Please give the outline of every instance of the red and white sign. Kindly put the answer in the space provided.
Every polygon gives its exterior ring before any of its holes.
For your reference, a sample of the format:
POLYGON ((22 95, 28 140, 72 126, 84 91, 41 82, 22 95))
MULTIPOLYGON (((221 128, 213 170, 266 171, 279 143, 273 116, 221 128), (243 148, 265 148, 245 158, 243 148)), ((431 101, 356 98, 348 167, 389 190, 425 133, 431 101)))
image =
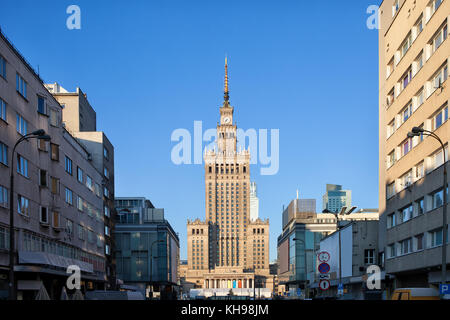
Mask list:
POLYGON ((326 279, 322 279, 319 283, 319 288, 324 291, 329 289, 330 287, 330 281, 326 279))
POLYGON ((324 251, 318 253, 318 260, 321 262, 328 262, 330 258, 330 254, 328 252, 324 251))

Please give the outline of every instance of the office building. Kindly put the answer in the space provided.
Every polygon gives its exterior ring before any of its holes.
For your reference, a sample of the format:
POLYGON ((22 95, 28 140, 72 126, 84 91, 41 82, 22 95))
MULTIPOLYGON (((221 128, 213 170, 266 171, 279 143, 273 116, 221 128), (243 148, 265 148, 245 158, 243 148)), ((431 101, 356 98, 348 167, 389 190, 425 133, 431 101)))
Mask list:
POLYGON ((335 213, 339 213, 342 207, 351 208, 351 190, 343 190, 341 185, 327 184, 326 187, 326 192, 323 196, 323 210, 327 210, 335 213))
MULTIPOLYGON (((443 177, 444 165, 448 167, 448 143, 450 135, 448 116, 448 105, 450 94, 448 86, 448 69, 450 49, 450 43, 448 39, 450 15, 450 1, 442 0, 425 1, 403 0, 399 1, 384 0, 380 8, 379 53, 379 192, 380 228, 379 244, 380 260, 387 274, 394 275, 394 280, 390 283, 391 290, 401 287, 437 287, 441 279, 442 248, 443 242, 443 177), (414 137, 407 136, 414 126, 432 132, 440 138, 445 146, 445 157, 439 142, 435 139, 424 134, 414 137)), ((446 243, 447 265, 450 258, 450 247, 446 243)), ((447 273, 447 281, 450 281, 450 273, 447 273)))
POLYGON ((123 282, 122 288, 136 288, 144 293, 147 298, 174 299, 179 293, 178 279, 179 275, 179 237, 164 216, 164 209, 155 208, 150 201, 142 197, 116 197, 115 202, 117 215, 116 226, 114 234, 116 246, 116 255, 117 278, 123 282))
POLYGON ((0 247, 0 294, 3 298, 8 295, 9 269, 9 208, 13 205, 15 236, 14 252, 16 256, 14 268, 18 299, 32 299, 43 284, 52 299, 59 299, 61 291, 67 280, 67 266, 72 265, 80 266, 82 291, 105 288, 106 276, 105 238, 103 216, 102 174, 91 161, 92 153, 69 132, 65 129, 62 123, 63 111, 61 105, 48 91, 39 76, 4 34, 0 32, 0 247), (11 162, 13 148, 18 139, 38 129, 42 129, 51 136, 51 141, 31 139, 24 141, 18 146, 11 162), (15 185, 12 204, 9 200, 11 188, 9 181, 10 170, 13 165, 15 185))
POLYGON ((256 221, 259 217, 259 199, 257 196, 257 187, 256 182, 251 182, 250 185, 250 221, 256 221))

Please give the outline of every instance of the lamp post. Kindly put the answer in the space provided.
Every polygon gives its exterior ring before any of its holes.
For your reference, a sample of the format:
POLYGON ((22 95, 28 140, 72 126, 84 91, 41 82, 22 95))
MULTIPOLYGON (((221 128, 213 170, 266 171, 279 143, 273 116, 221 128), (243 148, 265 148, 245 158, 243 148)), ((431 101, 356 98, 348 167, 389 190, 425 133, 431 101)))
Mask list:
POLYGON ((40 129, 28 134, 27 134, 18 139, 14 146, 12 150, 11 160, 10 175, 10 214, 9 237, 9 300, 17 300, 17 294, 15 285, 14 270, 14 249, 15 245, 14 222, 14 156, 16 147, 23 141, 34 138, 47 141, 52 138, 44 132, 46 131, 40 129))
POLYGON ((346 206, 344 206, 339 213, 335 212, 331 212, 327 210, 322 211, 325 213, 331 213, 335 216, 336 220, 338 234, 338 238, 339 258, 339 282, 338 286, 342 284, 342 277, 341 248, 341 230, 340 223, 339 223, 341 218, 340 217, 351 214, 357 207, 353 206, 348 212, 346 206))
POLYGON ((447 244, 447 234, 448 236, 447 227, 447 164, 445 158, 445 147, 442 141, 434 132, 426 130, 422 128, 418 127, 413 127, 411 132, 408 132, 407 137, 410 138, 417 136, 423 135, 430 136, 436 139, 440 144, 442 149, 443 157, 443 217, 442 221, 443 227, 442 261, 441 272, 441 284, 443 287, 446 283, 447 263, 447 256, 446 252, 447 244))
POLYGON ((303 239, 293 238, 293 241, 301 241, 299 242, 303 243, 305 254, 304 266, 305 272, 304 288, 305 292, 305 300, 307 297, 307 258, 306 245, 303 239))
POLYGON ((153 296, 153 282, 152 278, 153 270, 153 245, 157 243, 161 243, 165 241, 162 240, 156 240, 152 242, 150 249, 150 282, 151 286, 150 297, 152 300, 153 296))

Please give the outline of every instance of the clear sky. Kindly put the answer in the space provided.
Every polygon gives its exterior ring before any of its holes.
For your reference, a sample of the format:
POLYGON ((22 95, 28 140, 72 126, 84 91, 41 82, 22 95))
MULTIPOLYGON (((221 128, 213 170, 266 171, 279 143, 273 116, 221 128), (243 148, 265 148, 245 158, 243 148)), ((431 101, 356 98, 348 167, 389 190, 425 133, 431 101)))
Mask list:
POLYGON ((165 208, 166 217, 179 234, 181 242, 180 258, 186 259, 186 219, 205 218, 204 170, 202 165, 174 165, 171 160, 171 133, 179 127, 193 132, 194 120, 203 121, 203 128, 214 128, 219 118, 219 108, 223 101, 224 56, 228 54, 230 100, 235 109, 235 119, 239 128, 280 129, 280 168, 277 175, 261 176, 258 164, 251 167, 252 181, 257 181, 261 217, 270 219, 270 259, 276 259, 276 238, 280 234, 282 205, 287 205, 299 189, 300 198, 317 198, 317 210, 322 211, 322 197, 327 183, 340 184, 353 191, 353 205, 366 208, 377 208, 378 199, 378 32, 366 27, 367 7, 380 1, 310 1, 288 0, 188 1, 182 0, 136 1, 62 1, 3 0, 0 12, 0 27, 46 82, 57 82, 72 92, 79 86, 86 94, 97 113, 98 129, 105 132, 115 147, 115 170, 116 196, 146 196, 157 207, 165 208), (81 30, 70 30, 66 28, 67 8, 72 3, 81 8, 81 30))

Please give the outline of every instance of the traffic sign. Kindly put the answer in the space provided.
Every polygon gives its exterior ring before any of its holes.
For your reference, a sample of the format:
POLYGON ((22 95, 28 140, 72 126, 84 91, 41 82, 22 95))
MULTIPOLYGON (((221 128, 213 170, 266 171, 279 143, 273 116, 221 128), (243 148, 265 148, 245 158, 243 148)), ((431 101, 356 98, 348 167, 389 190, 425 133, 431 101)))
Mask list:
POLYGON ((301 296, 301 288, 297 288, 297 296, 301 296))
POLYGON ((318 253, 318 258, 320 262, 328 262, 330 258, 330 254, 328 252, 324 251, 318 253))
POLYGON ((319 279, 330 279, 330 274, 319 274, 319 279))
POLYGON ((330 287, 330 281, 325 279, 324 279, 319 282, 319 286, 321 290, 328 290, 330 287))
POLYGON ((343 295, 344 293, 344 287, 342 283, 341 282, 338 286, 338 295, 343 295))
POLYGON ((324 262, 322 263, 318 266, 318 271, 322 274, 324 274, 329 273, 330 269, 330 265, 327 263, 324 262))
POLYGON ((439 287, 439 291, 441 295, 443 295, 450 294, 450 285, 448 284, 440 284, 439 287))

